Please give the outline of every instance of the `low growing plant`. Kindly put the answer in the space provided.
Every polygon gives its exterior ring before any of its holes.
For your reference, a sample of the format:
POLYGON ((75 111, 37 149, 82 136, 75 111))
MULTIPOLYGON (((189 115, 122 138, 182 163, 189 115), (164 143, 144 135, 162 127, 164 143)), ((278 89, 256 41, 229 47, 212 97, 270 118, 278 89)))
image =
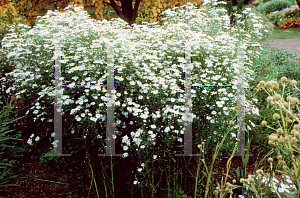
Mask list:
MULTIPOLYGON (((262 127, 266 127, 277 133, 272 133, 268 138, 268 144, 272 145, 272 150, 268 153, 262 161, 267 157, 269 157, 267 160, 271 167, 269 172, 270 176, 266 186, 261 186, 261 179, 263 172, 262 170, 258 170, 254 178, 250 184, 249 189, 256 194, 257 197, 265 197, 272 192, 274 192, 280 197, 284 195, 275 188, 271 184, 274 174, 273 168, 274 164, 274 159, 275 157, 273 153, 277 154, 278 163, 276 167, 280 169, 276 171, 290 178, 293 182, 295 190, 292 194, 288 193, 290 197, 299 197, 300 193, 300 177, 299 172, 300 168, 300 150, 299 146, 300 134, 300 118, 299 99, 289 93, 285 94, 285 88, 289 85, 298 89, 296 80, 287 79, 286 77, 282 77, 279 82, 282 84, 283 89, 281 93, 278 92, 280 86, 278 82, 274 81, 261 81, 258 85, 258 91, 264 91, 268 94, 267 101, 268 105, 273 105, 280 114, 276 113, 272 116, 273 120, 278 124, 277 127, 271 127, 265 120, 261 122, 262 127), (255 184, 255 180, 258 176, 258 182, 255 184), (289 95, 285 100, 284 95, 289 95), (271 189, 269 186, 270 183, 271 189)), ((244 185, 247 185, 249 180, 243 180, 244 185)))

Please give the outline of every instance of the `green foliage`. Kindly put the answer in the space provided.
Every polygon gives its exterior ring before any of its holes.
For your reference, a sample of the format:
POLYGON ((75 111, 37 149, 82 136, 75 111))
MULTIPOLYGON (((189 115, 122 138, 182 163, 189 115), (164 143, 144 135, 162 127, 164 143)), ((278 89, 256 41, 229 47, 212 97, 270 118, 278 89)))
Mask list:
POLYGON ((271 12, 278 11, 276 10, 281 10, 283 8, 291 7, 293 5, 290 1, 284 0, 275 0, 271 1, 262 5, 257 8, 259 12, 264 14, 266 15, 271 12))
MULTIPOLYGON (((8 145, 13 139, 13 141, 18 140, 22 140, 14 137, 11 137, 9 133, 10 133, 15 130, 10 130, 10 128, 8 124, 13 122, 22 118, 22 117, 15 119, 11 118, 11 114, 15 113, 11 110, 15 107, 11 105, 12 103, 12 99, 9 104, 7 101, 6 105, 5 110, 3 109, 0 113, 0 145, 1 143, 0 152, 0 187, 14 186, 16 185, 10 184, 6 184, 8 181, 8 179, 16 177, 17 176, 11 176, 9 172, 12 169, 8 167, 11 166, 15 165, 16 158, 11 158, 8 154, 8 152, 12 149, 10 145, 8 145)), ((17 137, 20 137, 20 133, 19 136, 17 137)))
POLYGON ((276 12, 272 12, 267 15, 268 19, 271 20, 271 21, 276 23, 277 25, 277 21, 281 19, 283 15, 281 15, 285 12, 278 11, 274 11, 276 12))

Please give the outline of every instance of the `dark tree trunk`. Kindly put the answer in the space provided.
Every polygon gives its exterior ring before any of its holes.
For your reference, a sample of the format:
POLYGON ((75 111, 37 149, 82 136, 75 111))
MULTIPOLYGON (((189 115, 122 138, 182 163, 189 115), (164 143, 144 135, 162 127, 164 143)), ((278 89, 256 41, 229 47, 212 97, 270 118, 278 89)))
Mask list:
POLYGON ((135 24, 135 20, 137 16, 138 7, 139 7, 140 0, 136 0, 134 7, 134 10, 132 7, 132 0, 118 0, 121 1, 121 6, 122 10, 116 5, 115 0, 110 0, 110 3, 113 8, 120 18, 127 22, 131 27, 134 22, 135 24))

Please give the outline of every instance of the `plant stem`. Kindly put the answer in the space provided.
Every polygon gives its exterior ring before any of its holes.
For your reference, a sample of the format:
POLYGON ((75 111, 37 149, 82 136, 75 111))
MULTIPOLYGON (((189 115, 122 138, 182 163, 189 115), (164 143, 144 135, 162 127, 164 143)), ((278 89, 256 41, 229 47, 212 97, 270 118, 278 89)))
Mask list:
POLYGON ((199 161, 198 165, 196 178, 195 185, 195 189, 194 198, 196 198, 197 190, 198 179, 200 168, 201 157, 200 159, 199 157, 199 161))
POLYGON ((114 198, 114 187, 113 174, 113 168, 112 159, 112 155, 111 158, 111 175, 112 179, 111 183, 112 181, 112 186, 113 196, 114 198))
POLYGON ((101 161, 102 170, 103 176, 103 181, 104 179, 103 183, 104 181, 105 193, 106 197, 108 197, 106 185, 105 176, 103 170, 105 171, 103 166, 102 159, 101 161))

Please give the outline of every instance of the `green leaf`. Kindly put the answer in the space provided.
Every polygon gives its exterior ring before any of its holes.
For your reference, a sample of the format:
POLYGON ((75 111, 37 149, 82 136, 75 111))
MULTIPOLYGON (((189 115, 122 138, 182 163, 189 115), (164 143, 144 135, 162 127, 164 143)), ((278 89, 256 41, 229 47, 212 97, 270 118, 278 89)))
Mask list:
POLYGON ((183 190, 179 190, 179 193, 182 194, 185 192, 183 190))

